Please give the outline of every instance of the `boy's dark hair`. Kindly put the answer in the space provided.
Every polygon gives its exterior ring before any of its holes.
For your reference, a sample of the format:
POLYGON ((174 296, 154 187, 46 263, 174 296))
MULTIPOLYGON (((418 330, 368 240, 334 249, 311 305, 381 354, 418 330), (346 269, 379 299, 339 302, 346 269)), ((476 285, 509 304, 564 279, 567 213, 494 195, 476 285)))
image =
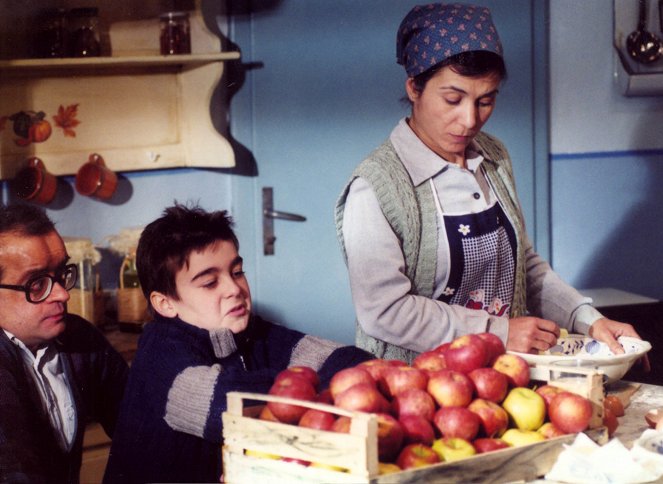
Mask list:
POLYGON ((45 235, 55 230, 55 225, 50 219, 42 208, 33 205, 25 204, 13 204, 9 205, 0 205, 0 234, 12 232, 33 236, 45 235))
POLYGON ((233 222, 225 210, 208 212, 198 206, 188 207, 177 203, 173 206, 165 209, 162 216, 146 226, 140 237, 136 257, 138 276, 145 297, 149 301, 151 292, 156 291, 174 298, 178 299, 175 277, 177 273, 187 262, 192 251, 201 250, 217 241, 223 240, 232 242, 239 250, 239 242, 232 228, 233 222))

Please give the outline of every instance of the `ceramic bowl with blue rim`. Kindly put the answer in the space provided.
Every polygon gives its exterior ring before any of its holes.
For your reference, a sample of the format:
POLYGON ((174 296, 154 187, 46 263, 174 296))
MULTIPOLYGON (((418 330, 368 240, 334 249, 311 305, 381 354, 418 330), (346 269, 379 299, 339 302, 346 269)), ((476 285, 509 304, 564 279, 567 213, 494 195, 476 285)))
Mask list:
POLYGON ((621 336, 618 340, 625 350, 624 354, 614 354, 605 343, 596 340, 588 336, 576 334, 572 334, 558 338, 557 344, 539 354, 534 354, 511 352, 524 358, 530 365, 532 379, 545 380, 547 375, 546 371, 536 371, 536 365, 551 365, 566 359, 582 361, 583 366, 592 366, 602 371, 605 375, 608 383, 619 380, 625 375, 635 362, 651 349, 651 343, 636 338, 621 336))

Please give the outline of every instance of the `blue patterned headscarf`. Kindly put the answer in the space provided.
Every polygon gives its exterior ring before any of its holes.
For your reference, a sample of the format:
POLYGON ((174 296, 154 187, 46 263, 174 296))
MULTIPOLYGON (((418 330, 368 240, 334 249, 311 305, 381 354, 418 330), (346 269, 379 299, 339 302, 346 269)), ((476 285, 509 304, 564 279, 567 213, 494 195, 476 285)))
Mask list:
POLYGON ((481 6, 458 4, 445 4, 437 3, 433 4, 415 6, 402 21, 397 34, 397 62, 404 66, 409 77, 414 77, 450 57, 467 51, 488 51, 503 56, 502 46, 489 9, 481 6))

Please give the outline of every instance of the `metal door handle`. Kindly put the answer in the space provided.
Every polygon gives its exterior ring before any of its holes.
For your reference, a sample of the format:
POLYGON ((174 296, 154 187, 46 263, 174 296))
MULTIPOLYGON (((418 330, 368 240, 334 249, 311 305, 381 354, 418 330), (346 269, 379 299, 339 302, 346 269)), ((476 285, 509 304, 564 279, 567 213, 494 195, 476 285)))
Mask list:
POLYGON ((296 214, 274 210, 273 205, 273 191, 272 187, 263 187, 262 191, 263 201, 263 247, 265 255, 273 255, 276 238, 274 231, 274 224, 273 219, 277 219, 300 222, 306 221, 306 217, 296 214))
POLYGON ((306 217, 300 215, 287 212, 272 210, 268 210, 263 210, 263 215, 269 218, 286 220, 295 221, 301 222, 306 221, 306 217))

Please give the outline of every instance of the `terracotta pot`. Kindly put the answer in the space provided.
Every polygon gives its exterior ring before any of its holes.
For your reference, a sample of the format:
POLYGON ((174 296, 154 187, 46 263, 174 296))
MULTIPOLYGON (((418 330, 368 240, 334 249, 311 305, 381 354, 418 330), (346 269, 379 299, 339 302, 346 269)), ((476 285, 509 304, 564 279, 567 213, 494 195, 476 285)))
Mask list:
POLYGON ((89 161, 80 167, 77 173, 75 183, 77 192, 85 196, 93 196, 102 199, 107 199, 111 197, 115 191, 117 186, 117 176, 113 171, 106 167, 104 160, 99 154, 94 153, 89 156, 89 161))
POLYGON ((57 178, 47 170, 42 160, 36 157, 28 159, 27 166, 19 171, 13 181, 13 185, 14 191, 19 198, 42 204, 48 204, 54 199, 57 189, 57 178))

